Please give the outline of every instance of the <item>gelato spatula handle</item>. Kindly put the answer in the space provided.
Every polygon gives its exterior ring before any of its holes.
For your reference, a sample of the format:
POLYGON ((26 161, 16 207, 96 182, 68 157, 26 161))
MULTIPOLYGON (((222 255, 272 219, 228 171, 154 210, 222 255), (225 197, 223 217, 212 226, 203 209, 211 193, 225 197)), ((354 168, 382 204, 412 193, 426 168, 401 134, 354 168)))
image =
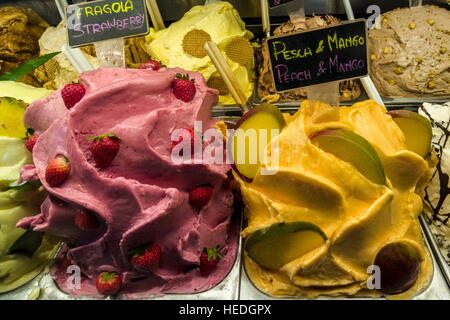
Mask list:
POLYGON ((251 107, 245 94, 240 84, 233 73, 226 60, 215 43, 211 41, 205 43, 205 50, 208 54, 232 95, 238 105, 242 108, 244 112, 250 110, 251 107))
POLYGON ((423 6, 422 5, 422 0, 409 0, 409 7, 423 6))
POLYGON ((165 29, 165 26, 158 6, 156 2, 156 0, 146 0, 147 10, 150 16, 153 26, 157 31, 165 29))
POLYGON ((56 5, 59 13, 62 19, 65 19, 65 9, 68 5, 68 2, 65 0, 55 0, 56 5))
MULTIPOLYGON (((95 70, 90 63, 79 48, 70 48, 66 43, 61 49, 61 50, 72 65, 79 74, 85 71, 95 70)), ((65 19, 66 15, 65 13, 68 2, 65 0, 55 0, 56 5, 58 9, 60 15, 62 19, 65 19)))
POLYGON ((94 70, 94 68, 87 59, 79 48, 71 48, 66 45, 68 44, 64 44, 61 50, 76 70, 79 73, 83 73, 82 72, 94 70))
POLYGON ((270 22, 270 16, 269 11, 268 0, 260 0, 261 14, 262 20, 263 32, 265 33, 266 37, 270 37, 270 29, 271 31, 270 22))
POLYGON ((125 49, 124 38, 119 38, 115 39, 111 39, 95 43, 94 45, 96 50, 97 57, 101 67, 110 67, 125 68, 126 63, 125 60, 125 49))

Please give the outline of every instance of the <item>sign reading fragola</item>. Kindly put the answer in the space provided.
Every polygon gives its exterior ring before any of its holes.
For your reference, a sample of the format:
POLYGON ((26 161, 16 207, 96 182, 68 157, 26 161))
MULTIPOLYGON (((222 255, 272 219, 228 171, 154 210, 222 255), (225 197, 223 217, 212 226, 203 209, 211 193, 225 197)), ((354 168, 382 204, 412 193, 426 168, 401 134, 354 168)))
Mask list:
POLYGON ((149 28, 145 0, 102 0, 100 1, 89 2, 68 6, 66 9, 68 40, 70 47, 77 47, 87 45, 96 42, 117 38, 124 38, 137 36, 149 33, 149 28))

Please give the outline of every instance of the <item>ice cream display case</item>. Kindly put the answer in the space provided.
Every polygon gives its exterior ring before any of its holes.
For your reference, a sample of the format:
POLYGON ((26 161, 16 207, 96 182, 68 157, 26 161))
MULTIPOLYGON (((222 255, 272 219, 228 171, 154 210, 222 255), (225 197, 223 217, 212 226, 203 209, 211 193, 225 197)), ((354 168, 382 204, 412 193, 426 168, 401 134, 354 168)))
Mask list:
MULTIPOLYGON (((377 9, 380 14, 367 34, 368 72, 385 105, 372 101, 359 78, 339 82, 340 109, 308 98, 304 88, 276 92, 270 62, 267 37, 288 35, 333 26, 348 19, 344 0, 304 0, 304 19, 292 22, 285 6, 270 9, 270 31, 263 32, 261 0, 238 1, 160 0, 158 4, 165 28, 151 28, 147 35, 124 39, 124 68, 105 67, 96 43, 81 47, 80 53, 92 68, 82 73, 69 56, 62 53, 42 63, 15 81, 0 81, 0 242, 0 300, 144 299, 165 300, 377 299, 450 300, 450 224, 448 208, 448 155, 450 83, 450 10, 448 1, 430 0, 409 8, 409 2, 352 0, 354 17, 369 19, 377 9), (237 131, 229 133, 226 128, 249 130, 256 128, 279 130, 257 154, 256 166, 225 162, 242 151, 239 146, 229 147, 228 142, 241 139, 237 131), (245 112, 203 44, 214 40, 252 109, 245 112), (207 150, 219 163, 194 158, 207 150), (378 269, 386 270, 381 284, 375 276, 378 269), (174 149, 182 160, 173 160, 174 149)), ((0 37, 6 40, 0 46, 0 78, 28 60, 59 51, 67 41, 67 25, 53 0, 0 1, 0 37)), ((69 5, 87 1, 70 0, 69 5)))

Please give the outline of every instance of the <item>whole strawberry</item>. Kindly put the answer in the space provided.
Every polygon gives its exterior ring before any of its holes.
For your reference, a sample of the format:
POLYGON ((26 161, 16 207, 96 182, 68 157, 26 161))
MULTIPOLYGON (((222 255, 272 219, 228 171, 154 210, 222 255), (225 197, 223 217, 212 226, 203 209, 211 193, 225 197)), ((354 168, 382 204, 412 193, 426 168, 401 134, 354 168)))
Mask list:
POLYGON ((32 152, 35 144, 36 144, 37 138, 35 135, 32 135, 28 137, 25 142, 25 146, 28 150, 28 151, 32 152))
POLYGON ((201 185, 197 186, 190 190, 189 195, 189 200, 190 204, 197 208, 201 208, 207 204, 210 200, 213 193, 213 191, 214 187, 208 184, 203 184, 205 185, 201 185))
POLYGON ((138 67, 138 69, 151 69, 155 71, 159 70, 161 67, 161 63, 157 61, 153 60, 150 60, 145 62, 138 67))
POLYGON ((28 128, 26 133, 26 137, 24 138, 25 142, 25 147, 26 147, 28 151, 32 152, 35 144, 37 140, 37 138, 34 134, 34 129, 30 128, 28 128))
POLYGON ((223 257, 220 253, 220 246, 215 247, 217 248, 205 248, 202 252, 200 256, 200 271, 201 275, 207 275, 211 273, 213 271, 220 259, 223 259, 223 257))
POLYGON ((120 146, 119 144, 120 140, 115 134, 103 134, 103 135, 91 137, 87 138, 87 140, 92 140, 90 147, 91 152, 95 162, 98 167, 103 168, 107 167, 112 161, 118 153, 120 146))
POLYGON ((134 249, 129 252, 130 255, 132 255, 131 262, 135 265, 146 270, 151 271, 155 270, 159 265, 161 250, 160 246, 156 244, 151 244, 145 247, 134 249))
POLYGON ((188 102, 192 100, 196 94, 195 79, 189 79, 189 75, 187 74, 183 76, 179 73, 178 73, 175 80, 173 81, 172 86, 172 90, 177 99, 179 99, 185 102, 188 102))
POLYGON ((98 291, 99 292, 104 295, 114 295, 118 293, 121 288, 122 284, 121 278, 120 277, 117 273, 111 272, 103 272, 97 277, 96 282, 96 287, 98 291))
POLYGON ((70 162, 68 158, 64 156, 58 156, 50 162, 47 166, 45 173, 45 177, 46 181, 50 186, 55 187, 61 185, 67 178, 70 174, 71 167, 70 166, 70 162))
POLYGON ((70 109, 77 103, 82 99, 85 94, 85 89, 83 85, 77 84, 68 84, 63 87, 63 88, 61 92, 61 95, 66 107, 70 109))
POLYGON ((81 210, 75 217, 75 223, 80 229, 85 231, 88 230, 93 230, 98 228, 99 226, 99 222, 96 216, 92 213, 86 210, 81 210))
MULTIPOLYGON (((174 147, 185 140, 190 141, 190 145, 191 155, 193 155, 195 150, 194 145, 195 147, 196 140, 198 143, 202 143, 202 140, 201 133, 196 132, 191 128, 181 128, 183 129, 178 129, 180 130, 176 140, 172 142, 171 148, 171 152, 173 151, 174 147)), ((183 150, 181 150, 179 155, 183 156, 183 150)))

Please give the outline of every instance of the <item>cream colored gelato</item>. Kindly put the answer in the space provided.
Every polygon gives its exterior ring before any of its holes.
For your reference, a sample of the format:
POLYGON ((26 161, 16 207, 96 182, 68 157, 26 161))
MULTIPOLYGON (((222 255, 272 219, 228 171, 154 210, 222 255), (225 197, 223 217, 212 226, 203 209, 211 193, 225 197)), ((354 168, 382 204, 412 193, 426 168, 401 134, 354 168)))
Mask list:
MULTIPOLYGON (((51 89, 56 89, 66 84, 80 81, 77 72, 66 57, 62 54, 59 54, 35 70, 35 75, 43 84, 44 88, 51 89)), ((43 55, 55 52, 60 51, 63 45, 67 43, 67 31, 64 19, 57 27, 49 27, 43 34, 39 40, 40 54, 43 55)), ((83 53, 94 68, 99 68, 99 63, 93 54, 92 49, 90 52, 85 49, 83 53)))
MULTIPOLYGON (((59 54, 40 67, 35 70, 35 75, 43 84, 45 88, 54 90, 66 84, 79 82, 79 75, 69 61, 63 54, 59 54)), ((60 51, 62 46, 66 43, 67 32, 65 19, 56 27, 49 27, 43 34, 39 40, 40 54, 43 55, 58 51, 60 51)), ((145 41, 143 37, 125 39, 125 53, 127 66, 131 68, 136 68, 142 63, 150 59, 142 48, 142 43, 145 41)), ((99 63, 95 51, 94 46, 84 46, 81 50, 94 68, 99 68, 99 63)))
POLYGON ((381 17, 381 29, 373 29, 369 31, 368 43, 370 62, 370 75, 381 95, 389 97, 443 96, 450 96, 450 11, 436 6, 418 7, 397 9, 386 13, 381 17))
POLYGON ((191 9, 178 21, 172 24, 166 29, 158 31, 152 30, 146 38, 144 48, 152 58, 171 68, 177 67, 198 72, 202 74, 208 82, 208 86, 220 90, 219 104, 234 104, 235 102, 211 60, 204 49, 204 43, 213 40, 218 46, 248 98, 252 95, 254 87, 254 61, 253 48, 249 41, 254 36, 251 32, 245 29, 245 25, 238 13, 230 3, 220 1, 201 6, 196 6, 191 9))

